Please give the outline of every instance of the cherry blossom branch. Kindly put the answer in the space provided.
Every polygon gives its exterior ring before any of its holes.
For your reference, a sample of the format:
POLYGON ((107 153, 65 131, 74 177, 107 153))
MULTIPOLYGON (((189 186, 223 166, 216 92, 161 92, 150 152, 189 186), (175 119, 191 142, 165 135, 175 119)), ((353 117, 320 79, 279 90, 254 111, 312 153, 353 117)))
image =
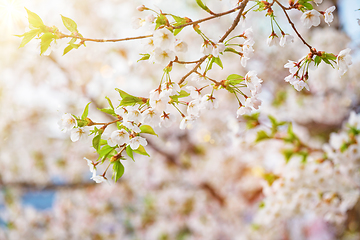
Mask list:
MULTIPOLYGON (((203 22, 216 18, 232 13, 236 11, 245 7, 242 3, 241 5, 235 8, 225 12, 217 14, 215 14, 212 16, 206 18, 200 19, 196 21, 192 21, 188 23, 182 25, 171 27, 174 29, 178 29, 191 25, 195 25, 199 23, 203 22)), ((245 2, 248 2, 250 0, 245 0, 245 2)), ((241 12, 242 14, 242 11, 240 10, 241 12)))
POLYGON ((198 62, 194 68, 184 76, 181 79, 178 83, 180 85, 184 82, 186 78, 192 74, 192 73, 196 71, 199 66, 205 61, 208 56, 209 55, 206 55, 204 56, 198 60, 198 62))
POLYGON ((313 47, 306 42, 297 30, 294 24, 291 20, 287 12, 288 9, 277 0, 274 0, 282 9, 284 13, 287 18, 288 21, 293 29, 297 35, 305 45, 309 48, 312 53, 317 52, 315 51, 314 51, 313 47))
POLYGON ((152 37, 154 35, 146 35, 142 36, 132 37, 117 39, 95 39, 80 37, 82 36, 72 35, 64 34, 60 33, 59 37, 60 39, 65 38, 74 38, 79 39, 83 42, 89 41, 96 42, 116 42, 125 41, 141 39, 146 38, 152 37))
POLYGON ((223 42, 234 29, 235 29, 239 22, 243 12, 249 0, 244 0, 240 5, 238 8, 240 9, 240 10, 237 16, 231 26, 226 32, 223 36, 219 41, 219 42, 223 42))

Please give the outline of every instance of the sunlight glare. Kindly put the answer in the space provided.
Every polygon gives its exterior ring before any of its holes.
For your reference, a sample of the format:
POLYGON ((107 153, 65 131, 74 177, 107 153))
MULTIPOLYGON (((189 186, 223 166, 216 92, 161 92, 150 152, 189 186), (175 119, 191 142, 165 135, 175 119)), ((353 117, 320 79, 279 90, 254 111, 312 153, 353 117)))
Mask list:
POLYGON ((19 0, 0 0, 0 28, 8 32, 14 30, 15 25, 19 23, 20 19, 23 14, 22 10, 24 10, 22 6, 19 2, 19 0))

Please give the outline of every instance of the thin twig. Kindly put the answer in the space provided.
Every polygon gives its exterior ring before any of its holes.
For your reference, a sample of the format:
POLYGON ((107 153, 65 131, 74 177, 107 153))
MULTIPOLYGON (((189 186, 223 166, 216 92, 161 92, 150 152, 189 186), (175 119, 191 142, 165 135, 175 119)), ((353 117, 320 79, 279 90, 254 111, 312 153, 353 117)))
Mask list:
POLYGON ((310 51, 313 52, 313 50, 312 46, 307 43, 300 34, 297 30, 294 24, 291 20, 287 12, 288 9, 280 3, 279 4, 278 0, 274 0, 282 9, 288 20, 288 21, 297 35, 306 46, 309 47, 310 51))
MULTIPOLYGON (((241 9, 242 6, 241 5, 237 7, 228 11, 222 13, 216 14, 212 16, 206 18, 200 19, 196 21, 192 21, 188 23, 181 25, 172 27, 174 28, 172 29, 178 29, 191 25, 195 25, 202 22, 206 21, 223 16, 234 12, 239 9, 241 9)), ((247 1, 249 0, 245 0, 247 1)))
POLYGON ((196 71, 199 66, 203 63, 208 56, 209 55, 206 55, 204 56, 198 60, 198 62, 194 68, 184 76, 181 79, 178 83, 180 85, 184 82, 186 78, 192 74, 192 73, 196 71))
POLYGON ((249 0, 244 0, 240 5, 238 8, 240 9, 240 10, 232 25, 231 26, 219 41, 219 42, 223 42, 226 38, 235 28, 238 24, 242 15, 243 12, 249 0))
POLYGON ((80 37, 81 36, 69 35, 63 34, 59 36, 61 37, 59 38, 74 38, 79 39, 84 42, 86 41, 99 42, 115 42, 126 41, 140 39, 152 37, 154 35, 148 35, 135 37, 131 37, 119 39, 95 39, 80 37))

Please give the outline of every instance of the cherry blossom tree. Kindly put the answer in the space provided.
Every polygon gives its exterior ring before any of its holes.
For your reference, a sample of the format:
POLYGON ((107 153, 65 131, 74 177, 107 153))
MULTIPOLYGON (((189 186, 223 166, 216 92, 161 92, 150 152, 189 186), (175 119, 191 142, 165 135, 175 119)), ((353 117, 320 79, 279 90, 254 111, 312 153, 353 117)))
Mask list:
MULTIPOLYGON (((116 1, 103 3, 74 1, 72 11, 53 9, 42 11, 28 5, 24 12, 28 29, 17 36, 22 38, 8 43, 14 55, 2 69, 4 85, 2 107, 4 119, 1 125, 4 133, 3 148, 17 148, 13 151, 1 151, 2 181, 4 186, 3 201, 6 208, 0 217, 5 226, 0 232, 2 238, 17 239, 88 239, 352 239, 359 237, 360 158, 359 153, 360 116, 356 113, 359 104, 358 63, 350 56, 358 50, 349 48, 350 40, 341 30, 334 28, 337 8, 328 2, 303 0, 291 1, 270 0, 266 1, 207 1, 175 1, 171 4, 116 1), (26 201, 26 187, 57 195, 49 200, 51 206, 45 211, 37 210, 26 201), (17 78, 31 86, 46 86, 41 92, 31 91, 43 101, 18 101, 29 96, 21 89, 12 98, 10 78, 17 78), (64 107, 54 107, 59 101, 64 107)), ((59 5, 68 10, 67 2, 59 5)))

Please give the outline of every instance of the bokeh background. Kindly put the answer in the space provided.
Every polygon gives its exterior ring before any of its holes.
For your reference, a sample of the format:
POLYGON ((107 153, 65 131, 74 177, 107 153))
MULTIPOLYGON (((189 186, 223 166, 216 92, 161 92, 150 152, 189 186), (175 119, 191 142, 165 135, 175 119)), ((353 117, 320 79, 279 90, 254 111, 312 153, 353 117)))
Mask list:
MULTIPOLYGON (((108 117, 95 109, 106 107, 105 95, 117 104, 120 98, 114 89, 119 88, 133 95, 145 97, 159 83, 162 73, 161 66, 146 62, 137 62, 143 50, 141 40, 118 43, 87 43, 87 48, 81 47, 61 56, 68 40, 60 40, 52 46, 48 56, 40 56, 39 41, 34 40, 19 50, 21 39, 13 35, 26 32, 28 25, 25 7, 39 15, 47 26, 56 26, 65 33, 60 14, 74 19, 82 36, 93 38, 118 38, 148 34, 146 28, 134 29, 132 23, 134 18, 144 18, 148 13, 137 12, 136 7, 141 4, 193 19, 206 17, 207 13, 198 8, 194 0, 155 1, 95 0, 71 0, 56 1, 34 0, 0 0, 0 239, 159 239, 163 240, 200 239, 360 239, 360 203, 357 197, 341 219, 325 219, 323 214, 315 211, 292 213, 285 217, 271 218, 266 226, 254 225, 260 204, 264 198, 262 173, 284 163, 281 143, 275 141, 253 144, 259 127, 248 130, 244 119, 236 119, 237 101, 226 92, 218 91, 215 96, 220 99, 220 107, 207 113, 187 130, 179 130, 180 117, 169 129, 155 129, 160 137, 149 137, 147 149, 151 157, 136 156, 136 161, 124 161, 125 173, 118 183, 98 184, 93 182, 84 157, 94 160, 98 158, 91 147, 91 138, 72 144, 68 134, 61 132, 57 123, 66 111, 79 116, 87 103, 91 101, 89 117, 97 121, 106 121, 108 117)), ((317 8, 323 10, 332 5, 336 5, 335 19, 330 27, 323 22, 319 27, 308 30, 301 25, 299 12, 290 14, 303 36, 318 49, 336 54, 348 47, 352 48, 353 64, 345 75, 339 79, 337 71, 321 64, 319 69, 311 71, 309 82, 311 91, 298 92, 283 80, 289 73, 282 66, 289 60, 296 60, 307 54, 307 49, 298 41, 284 48, 277 46, 269 48, 265 42, 271 32, 269 19, 264 18, 264 13, 250 12, 244 27, 239 25, 233 34, 239 34, 252 25, 255 37, 255 54, 244 69, 240 64, 238 57, 228 54, 223 57, 224 71, 215 66, 210 75, 216 79, 225 79, 231 72, 244 75, 250 70, 256 70, 265 83, 262 95, 261 119, 270 114, 281 120, 292 121, 298 134, 311 144, 319 146, 328 141, 330 133, 339 131, 352 111, 360 112, 360 76, 359 59, 360 27, 358 23, 360 3, 354 0, 326 0, 317 8)), ((190 29, 185 29, 177 36, 189 44, 189 51, 180 58, 191 61, 199 58, 202 39, 190 29)), ((203 30, 211 39, 218 39, 231 24, 234 16, 225 17, 201 24, 203 30)), ((208 0, 207 5, 216 12, 225 11, 233 6, 231 1, 208 0)), ((279 10, 277 14, 284 31, 295 35, 279 10)), ((189 70, 178 65, 172 74, 173 79, 178 79, 189 70)))

